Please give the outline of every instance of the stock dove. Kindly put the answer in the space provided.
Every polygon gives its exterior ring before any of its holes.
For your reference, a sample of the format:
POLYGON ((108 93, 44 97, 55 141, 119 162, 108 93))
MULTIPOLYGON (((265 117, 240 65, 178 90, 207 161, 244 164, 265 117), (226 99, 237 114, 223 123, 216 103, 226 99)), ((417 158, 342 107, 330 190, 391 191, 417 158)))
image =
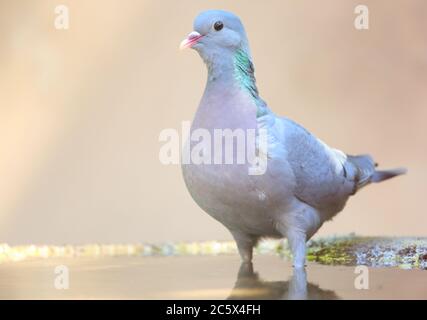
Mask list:
MULTIPOLYGON (((251 262, 253 248, 261 237, 287 238, 293 257, 293 264, 296 269, 305 267, 306 242, 326 221, 331 219, 343 209, 349 197, 368 184, 382 181, 407 172, 402 168, 377 172, 375 163, 369 155, 351 156, 329 147, 302 127, 288 118, 275 115, 258 94, 250 51, 244 27, 237 16, 229 12, 218 10, 209 10, 198 15, 194 22, 194 29, 181 44, 181 48, 191 48, 197 51, 207 66, 208 78, 204 93, 190 129, 190 139, 186 146, 191 150, 196 144, 198 139, 193 139, 193 133, 200 137, 200 128, 214 136, 216 129, 255 131, 258 137, 261 131, 266 133, 267 147, 265 151, 267 160, 263 174, 249 174, 251 162, 238 163, 239 150, 234 146, 233 163, 211 162, 195 163, 191 161, 182 164, 183 177, 191 196, 202 209, 225 226, 231 233, 236 242, 243 262, 251 262)), ((258 138, 255 147, 259 154, 263 152, 258 138)), ((209 145, 203 152, 211 152, 214 146, 209 145)))

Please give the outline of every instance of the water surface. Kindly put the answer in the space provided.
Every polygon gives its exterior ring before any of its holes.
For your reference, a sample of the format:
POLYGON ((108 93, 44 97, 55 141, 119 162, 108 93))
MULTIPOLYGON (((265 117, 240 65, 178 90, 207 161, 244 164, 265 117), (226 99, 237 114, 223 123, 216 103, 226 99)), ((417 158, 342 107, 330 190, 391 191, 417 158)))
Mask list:
POLYGON ((214 256, 128 257, 112 257, 90 258, 83 257, 67 258, 52 258, 0 263, 0 299, 427 299, 427 271, 417 269, 405 270, 392 267, 388 268, 369 268, 369 289, 365 290, 356 289, 354 284, 357 276, 354 266, 332 266, 309 263, 305 271, 295 272, 289 262, 272 255, 256 255, 253 266, 241 266, 239 257, 235 254, 214 256), (57 265, 66 265, 69 270, 69 290, 56 290, 54 284, 56 275, 54 271, 57 265))

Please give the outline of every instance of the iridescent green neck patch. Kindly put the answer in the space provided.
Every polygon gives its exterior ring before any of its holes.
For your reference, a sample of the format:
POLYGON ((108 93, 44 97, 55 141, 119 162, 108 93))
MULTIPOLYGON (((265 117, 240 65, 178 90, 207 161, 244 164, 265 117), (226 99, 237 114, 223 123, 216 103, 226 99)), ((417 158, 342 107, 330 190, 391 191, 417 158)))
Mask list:
POLYGON ((257 118, 262 116, 266 114, 267 110, 265 106, 265 102, 260 98, 256 84, 256 80, 254 74, 254 67, 247 53, 244 50, 240 49, 234 54, 234 75, 237 81, 243 89, 247 90, 254 100, 257 106, 257 118))

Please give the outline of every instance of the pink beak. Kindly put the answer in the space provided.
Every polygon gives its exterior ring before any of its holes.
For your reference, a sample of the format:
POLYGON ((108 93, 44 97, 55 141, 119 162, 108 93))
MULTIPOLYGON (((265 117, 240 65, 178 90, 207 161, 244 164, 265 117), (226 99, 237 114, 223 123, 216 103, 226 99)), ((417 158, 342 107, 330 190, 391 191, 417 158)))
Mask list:
POLYGON ((180 45, 180 49, 183 50, 183 49, 190 48, 200 40, 200 39, 204 36, 195 31, 192 31, 187 37, 187 38, 182 41, 180 45))

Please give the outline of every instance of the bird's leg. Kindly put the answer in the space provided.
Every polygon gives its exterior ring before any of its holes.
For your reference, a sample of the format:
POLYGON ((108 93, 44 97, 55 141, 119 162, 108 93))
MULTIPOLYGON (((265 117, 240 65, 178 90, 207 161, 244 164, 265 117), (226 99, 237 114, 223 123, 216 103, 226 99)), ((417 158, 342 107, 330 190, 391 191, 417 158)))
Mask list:
POLYGON ((293 264, 294 268, 298 269, 306 267, 305 266, 306 252, 306 233, 301 230, 287 230, 286 234, 293 257, 293 264))
POLYGON ((253 271, 253 266, 252 262, 242 262, 239 269, 238 274, 238 279, 247 278, 251 278, 255 276, 254 269, 253 271))
POLYGON ((236 242, 238 249, 240 255, 243 263, 251 263, 253 254, 253 248, 258 240, 256 238, 250 235, 243 233, 239 231, 233 231, 235 230, 231 231, 231 232, 236 242))
POLYGON ((289 283, 288 299, 293 300, 303 300, 307 299, 307 283, 306 270, 303 268, 296 268, 293 270, 293 274, 291 279, 289 283))
POLYGON ((295 269, 305 268, 306 252, 306 242, 318 229, 321 225, 319 214, 316 209, 302 202, 300 202, 295 204, 295 210, 287 214, 282 215, 277 222, 277 229, 282 235, 288 239, 289 246, 293 257, 293 265, 295 269))
POLYGON ((252 263, 248 263, 242 262, 239 269, 236 282, 236 287, 244 288, 253 286, 259 279, 258 274, 254 272, 252 263))

